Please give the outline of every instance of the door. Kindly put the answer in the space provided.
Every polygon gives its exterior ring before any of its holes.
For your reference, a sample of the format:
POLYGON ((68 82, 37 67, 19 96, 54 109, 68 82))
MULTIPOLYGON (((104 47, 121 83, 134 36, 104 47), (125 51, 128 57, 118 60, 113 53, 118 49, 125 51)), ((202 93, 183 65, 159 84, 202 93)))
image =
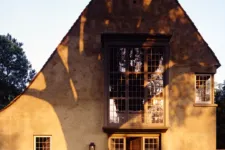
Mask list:
POLYGON ((109 150, 159 150, 159 136, 147 136, 143 135, 145 136, 136 136, 138 137, 132 136, 126 136, 120 137, 118 136, 110 137, 109 144, 109 150))
POLYGON ((126 140, 126 144, 127 150, 142 150, 142 138, 140 137, 128 137, 126 140))

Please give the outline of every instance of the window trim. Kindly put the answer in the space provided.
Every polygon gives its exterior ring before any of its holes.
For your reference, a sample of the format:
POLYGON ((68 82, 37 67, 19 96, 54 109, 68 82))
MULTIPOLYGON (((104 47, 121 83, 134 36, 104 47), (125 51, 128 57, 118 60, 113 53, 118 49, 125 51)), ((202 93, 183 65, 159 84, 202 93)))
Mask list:
POLYGON ((195 85, 194 89, 195 87, 194 97, 195 101, 194 99, 194 106, 216 106, 218 105, 214 105, 214 74, 206 73, 195 73, 194 76, 194 80, 195 84, 193 85, 195 85), (207 102, 201 101, 197 101, 196 98, 197 95, 196 94, 197 90, 196 92, 196 87, 197 75, 210 76, 210 101, 205 101, 207 102))
POLYGON ((104 33, 101 35, 102 47, 103 58, 104 68, 104 80, 105 78, 104 87, 104 122, 103 129, 104 131, 104 128, 115 130, 113 129, 148 129, 146 130, 152 129, 156 129, 162 128, 162 130, 164 130, 168 124, 167 120, 168 116, 168 109, 169 105, 168 101, 169 91, 168 87, 169 81, 169 73, 168 69, 169 69, 170 51, 169 46, 169 42, 172 36, 170 35, 162 35, 158 34, 154 35, 150 34, 139 34, 133 33, 135 34, 118 33, 120 34, 114 33, 104 33), (109 121, 108 123, 109 115, 109 99, 109 94, 108 90, 109 80, 109 70, 108 63, 109 57, 109 53, 107 50, 112 46, 121 46, 125 47, 128 46, 128 47, 132 46, 136 47, 140 46, 144 48, 145 47, 149 47, 160 46, 165 48, 164 57, 164 68, 165 70, 163 78, 164 86, 164 121, 162 124, 146 126, 141 125, 137 126, 122 126, 118 125, 117 127, 112 126, 111 127, 109 121))
MULTIPOLYGON (((112 143, 111 139, 123 139, 124 143, 126 143, 126 137, 120 136, 115 136, 113 137, 109 137, 108 140, 108 148, 111 149, 111 144, 112 146, 111 141, 112 143)), ((123 149, 126 150, 126 144, 125 144, 123 149)))
POLYGON ((50 150, 52 150, 52 136, 50 135, 34 135, 33 138, 33 146, 34 150, 36 150, 36 138, 39 137, 49 137, 50 139, 50 150))
POLYGON ((142 140, 143 143, 142 144, 143 150, 145 150, 144 146, 145 148, 145 139, 149 138, 153 138, 157 139, 158 143, 157 144, 157 149, 159 150, 160 148, 160 140, 159 136, 154 136, 156 137, 152 136, 150 137, 144 136, 142 138, 143 142, 142 140))

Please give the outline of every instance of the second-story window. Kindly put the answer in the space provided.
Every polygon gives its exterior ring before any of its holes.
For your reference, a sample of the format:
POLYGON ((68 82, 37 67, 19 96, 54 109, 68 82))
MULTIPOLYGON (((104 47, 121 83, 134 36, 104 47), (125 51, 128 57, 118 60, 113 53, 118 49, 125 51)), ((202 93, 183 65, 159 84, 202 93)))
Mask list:
POLYGON ((211 89, 212 85, 212 75, 208 74, 196 74, 196 93, 195 91, 196 99, 195 98, 196 102, 197 103, 210 103, 213 101, 211 100, 212 94, 212 87, 211 89))
POLYGON ((163 78, 164 70, 164 47, 110 47, 109 50, 109 85, 108 89, 109 91, 109 115, 108 120, 110 124, 121 124, 127 122, 133 123, 152 124, 160 124, 164 123, 164 82, 163 78))

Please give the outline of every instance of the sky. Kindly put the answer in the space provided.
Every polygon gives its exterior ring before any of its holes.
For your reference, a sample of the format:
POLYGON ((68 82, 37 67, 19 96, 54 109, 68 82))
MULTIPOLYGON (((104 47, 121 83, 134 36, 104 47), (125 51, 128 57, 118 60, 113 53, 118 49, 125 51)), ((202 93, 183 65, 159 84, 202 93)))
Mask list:
MULTIPOLYGON (((23 47, 28 59, 31 63, 34 69, 38 72, 50 56, 70 28, 77 19, 80 14, 90 0, 0 0, 0 35, 10 34, 20 42, 24 43, 23 47)), ((223 82, 225 79, 225 41, 225 0, 178 0, 194 23, 205 40, 213 50, 222 65, 218 70, 215 78, 216 82, 223 82)))

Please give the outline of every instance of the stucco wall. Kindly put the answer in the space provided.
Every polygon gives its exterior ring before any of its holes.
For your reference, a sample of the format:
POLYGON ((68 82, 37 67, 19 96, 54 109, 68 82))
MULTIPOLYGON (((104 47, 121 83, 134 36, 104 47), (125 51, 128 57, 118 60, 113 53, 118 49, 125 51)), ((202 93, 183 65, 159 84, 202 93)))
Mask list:
MULTIPOLYGON (((33 145, 33 135, 52 135, 52 145, 54 150, 67 150, 78 149, 83 150, 88 149, 88 144, 93 141, 95 142, 99 149, 106 149, 107 143, 106 134, 102 133, 103 115, 103 87, 96 88, 96 85, 102 84, 102 69, 97 57, 89 57, 79 56, 73 63, 73 67, 68 68, 67 70, 61 58, 67 59, 66 53, 68 53, 67 49, 61 49, 59 57, 58 51, 52 57, 53 61, 47 64, 46 68, 40 73, 27 92, 23 95, 7 109, 0 113, 0 124, 1 128, 0 137, 1 143, 0 149, 8 150, 15 149, 19 150, 32 149, 33 145), (84 63, 80 64, 79 61, 84 63)), ((79 53, 74 52, 73 56, 80 55, 79 53)))
POLYGON ((95 142, 97 150, 107 150, 107 135, 102 130, 104 115, 104 74, 101 50, 101 33, 105 32, 136 33, 167 34, 171 34, 172 38, 170 44, 171 55, 167 70, 170 76, 170 84, 165 86, 169 91, 169 97, 166 101, 168 111, 167 124, 169 128, 166 132, 162 134, 162 150, 200 150, 198 149, 211 150, 216 149, 215 107, 194 107, 194 72, 215 72, 215 67, 218 63, 210 49, 185 14, 185 13, 175 0, 144 0, 133 4, 133 1, 117 0, 93 0, 84 11, 54 52, 47 63, 25 93, 17 99, 14 103, 4 110, 0 112, 0 150, 27 150, 33 148, 33 135, 52 135, 52 148, 55 150, 87 150, 89 142, 95 142))
POLYGON ((188 150, 188 149, 193 150, 198 150, 202 149, 207 150, 216 150, 216 107, 198 107, 194 106, 195 94, 195 75, 192 70, 192 67, 186 67, 175 67, 170 70, 170 74, 169 97, 169 130, 165 133, 162 134, 162 144, 163 150, 170 150, 174 149, 179 150, 183 149, 188 150))

